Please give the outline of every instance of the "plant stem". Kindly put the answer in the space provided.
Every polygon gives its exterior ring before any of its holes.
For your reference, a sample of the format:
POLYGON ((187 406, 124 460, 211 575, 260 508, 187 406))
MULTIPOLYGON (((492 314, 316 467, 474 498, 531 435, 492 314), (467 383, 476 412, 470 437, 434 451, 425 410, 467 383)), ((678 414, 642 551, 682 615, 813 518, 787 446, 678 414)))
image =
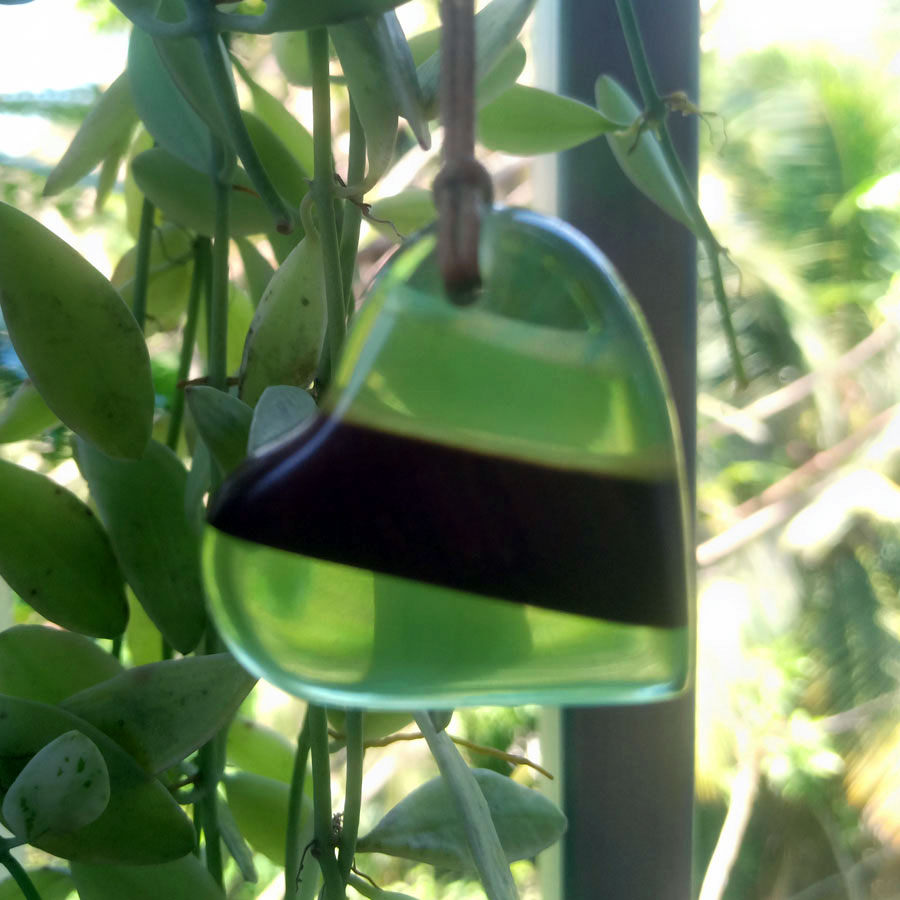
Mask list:
POLYGON ((0 844, 0 862, 7 870, 20 889, 26 900, 41 900, 41 897, 28 875, 26 871, 12 854, 8 846, 0 844))
POLYGON ((255 189, 275 220, 276 230, 284 235, 290 233, 295 225, 295 217, 276 190, 263 166, 244 123, 232 80, 226 61, 227 56, 218 33, 207 31, 196 36, 202 52, 207 73, 227 129, 229 139, 255 189))
POLYGON ((331 788, 330 782, 331 776, 326 713, 324 708, 310 704, 307 713, 309 723, 313 774, 315 839, 318 853, 317 857, 324 881, 324 900, 344 900, 345 895, 344 885, 334 853, 334 843, 332 823, 331 788))
POLYGON ((340 254, 333 203, 334 195, 334 183, 331 147, 331 124, 328 37, 326 28, 315 28, 308 31, 309 56, 312 75, 313 107, 314 173, 312 190, 318 214, 319 233, 322 247, 327 307, 328 311, 327 344, 331 369, 335 365, 346 331, 345 307, 340 254))
POLYGON ((472 855, 488 900, 517 900, 518 894, 486 801, 474 776, 446 731, 437 732, 429 712, 417 712, 414 719, 426 740, 449 790, 466 833, 472 855))
POLYGON ((135 270, 133 282, 132 312, 139 327, 143 331, 146 320, 146 306, 149 275, 149 268, 155 212, 155 208, 152 202, 145 197, 142 203, 138 240, 136 249, 135 270))
POLYGON ((338 859, 338 865, 344 884, 348 880, 353 862, 358 834, 362 799, 364 750, 363 733, 363 713, 359 710, 347 710, 345 718, 346 746, 346 768, 345 799, 338 859))
MULTIPOLYGON (((345 293, 345 312, 348 319, 354 314, 353 276, 358 248, 362 211, 360 205, 348 199, 345 203, 340 249, 342 277, 342 283, 345 293)), ((366 154, 365 133, 351 100, 350 107, 350 136, 347 184, 352 185, 361 183, 365 175, 366 154)))
POLYGON ((183 389, 178 386, 188 378, 195 341, 201 298, 208 268, 211 264, 211 243, 209 238, 198 237, 194 243, 194 266, 188 301, 187 315, 182 337, 182 342, 176 380, 176 387, 172 398, 166 442, 170 449, 175 450, 178 442, 183 416, 185 399, 183 389))
POLYGON ((699 239, 710 262, 714 294, 737 382, 742 387, 746 386, 747 380, 728 303, 720 262, 720 255, 723 251, 712 232, 700 207, 696 195, 672 140, 666 120, 667 108, 656 87, 631 0, 615 0, 619 17, 632 65, 642 98, 645 120, 653 125, 658 135, 661 148, 667 163, 678 184, 686 209, 690 216, 699 239))
POLYGON ((306 775, 310 750, 310 739, 309 716, 305 715, 298 737, 290 788, 285 855, 285 889, 284 900, 294 900, 298 892, 298 883, 300 865, 303 849, 300 845, 300 828, 306 775))
POLYGON ((230 186, 216 176, 214 180, 215 202, 215 233, 212 256, 212 277, 211 300, 209 315, 209 385, 225 392, 227 386, 227 345, 229 225, 229 200, 230 186))
POLYGON ((210 874, 219 886, 223 887, 223 864, 218 819, 218 796, 217 792, 218 772, 217 738, 213 738, 200 748, 198 761, 200 770, 197 787, 203 792, 200 803, 202 827, 205 838, 206 866, 210 874))

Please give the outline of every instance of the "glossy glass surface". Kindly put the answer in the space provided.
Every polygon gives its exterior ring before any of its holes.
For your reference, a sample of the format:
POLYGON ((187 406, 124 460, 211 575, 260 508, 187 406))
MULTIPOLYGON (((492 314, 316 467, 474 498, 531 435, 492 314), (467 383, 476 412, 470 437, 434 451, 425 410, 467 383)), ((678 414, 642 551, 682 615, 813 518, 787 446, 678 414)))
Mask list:
POLYGON ((518 703, 590 704, 638 702, 666 697, 681 690, 690 670, 690 582, 685 545, 683 478, 671 404, 643 321, 597 249, 570 227, 525 211, 497 210, 485 219, 481 243, 483 289, 471 307, 453 306, 443 294, 433 258, 435 235, 426 231, 401 250, 378 278, 351 331, 334 383, 314 421, 279 446, 250 461, 226 483, 211 508, 203 558, 211 608, 227 643, 247 667, 292 693, 331 705, 399 708, 518 703))

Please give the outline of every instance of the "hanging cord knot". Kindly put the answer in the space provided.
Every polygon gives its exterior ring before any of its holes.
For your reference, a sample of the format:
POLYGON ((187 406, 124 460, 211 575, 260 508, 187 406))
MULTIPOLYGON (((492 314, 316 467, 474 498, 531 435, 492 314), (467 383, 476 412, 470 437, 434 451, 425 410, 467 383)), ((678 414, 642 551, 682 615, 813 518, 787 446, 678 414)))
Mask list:
POLYGON ((438 261, 447 292, 453 302, 460 304, 472 302, 481 283, 478 260, 480 224, 483 211, 492 201, 492 187, 489 172, 475 159, 475 51, 474 0, 442 0, 440 9, 442 22, 440 106, 444 135, 444 164, 434 183, 435 204, 438 212, 438 261))
POLYGON ((481 285, 478 255, 481 216, 484 208, 491 205, 493 192, 489 172, 473 157, 447 162, 435 180, 433 188, 439 222, 438 260, 445 286, 453 301, 461 303, 474 301, 473 291, 481 285))

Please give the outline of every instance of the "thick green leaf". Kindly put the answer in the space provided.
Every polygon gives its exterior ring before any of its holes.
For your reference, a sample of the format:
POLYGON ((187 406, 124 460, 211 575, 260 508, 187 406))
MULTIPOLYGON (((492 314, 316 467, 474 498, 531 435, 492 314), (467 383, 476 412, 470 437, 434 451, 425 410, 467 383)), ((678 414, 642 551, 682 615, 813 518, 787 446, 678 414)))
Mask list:
MULTIPOLYGON (((285 840, 288 819, 290 787, 288 783, 247 772, 225 774, 224 781, 227 801, 241 832, 252 847, 281 867, 285 862, 285 840)), ((312 828, 312 803, 309 792, 304 792, 300 829, 304 832, 312 828)))
POLYGON ((96 820, 107 807, 110 795, 110 781, 104 758, 94 743, 78 730, 72 730, 61 735, 50 742, 31 758, 7 790, 2 805, 3 817, 13 834, 32 843, 50 832, 63 833, 76 831, 96 820))
MULTIPOLYGON (((521 31, 535 4, 535 0, 493 0, 475 16, 476 41, 475 74, 477 84, 488 74, 521 31)), ((418 67, 418 74, 426 110, 430 119, 436 117, 438 112, 438 93, 440 74, 440 51, 438 50, 418 67)))
POLYGON ((234 396, 207 386, 190 386, 185 391, 189 408, 199 432, 224 475, 236 468, 246 457, 248 439, 253 412, 252 408, 234 396))
POLYGON ((11 206, 0 204, 0 304, 14 349, 33 382, 49 406, 67 426, 114 456, 133 458, 141 455, 150 437, 154 407, 154 397, 148 352, 140 328, 112 285, 76 251, 35 220, 11 206))
POLYGON ((238 238, 234 240, 239 251, 243 265, 249 295, 254 307, 258 305, 267 285, 275 270, 266 258, 248 238, 238 238))
MULTIPOLYGON (((201 235, 212 236, 215 230, 215 204, 214 191, 209 178, 199 177, 196 170, 161 148, 154 148, 138 154, 132 162, 131 170, 138 187, 168 218, 201 235)), ((264 233, 273 227, 272 218, 242 170, 237 170, 232 181, 233 188, 230 194, 229 212, 230 234, 236 236, 264 233)))
POLYGON ((422 91, 418 79, 415 62, 396 13, 392 10, 371 19, 374 37, 382 58, 388 85, 396 100, 399 112, 407 121, 421 147, 427 150, 432 145, 422 91))
POLYGON ((70 492, 45 476, 0 459, 0 574, 20 597, 47 619, 72 630, 95 636, 113 637, 122 633, 127 621, 127 607, 121 575, 107 536, 87 505, 70 492))
MULTIPOLYGON (((310 176, 314 170, 313 137, 302 124, 288 111, 280 101, 255 82, 238 59, 233 59, 234 66, 250 91, 254 113, 267 124, 287 148, 304 171, 305 175, 310 176)), ((306 34, 300 33, 299 37, 306 43, 306 34)))
POLYGON ((511 154, 524 156, 559 152, 577 146, 602 134, 621 127, 608 119, 592 107, 576 100, 524 85, 515 85, 479 111, 477 122, 478 138, 488 148, 511 154))
POLYGON ((298 209, 303 198, 309 190, 309 183, 304 170, 284 143, 264 120, 256 114, 244 111, 242 114, 244 123, 265 170, 276 189, 285 201, 294 208, 298 209))
MULTIPOLYGON (((215 91, 213 87, 199 42, 192 37, 176 38, 153 38, 160 60, 170 76, 171 80, 198 117, 226 146, 230 146, 231 135, 215 91)), ((185 19, 185 0, 161 0, 158 11, 159 20, 171 22, 185 19)), ((230 62, 223 43, 218 37, 216 42, 230 72, 230 62)))
POLYGON ((90 824, 70 834, 48 834, 33 842, 34 846, 60 857, 99 863, 123 863, 139 865, 176 859, 192 851, 195 839, 193 827, 163 784, 145 773, 132 758, 113 741, 88 723, 59 708, 31 701, 0 696, 0 793, 4 793, 30 758, 56 737, 73 730, 81 732, 99 748, 107 766, 111 790, 109 803, 102 815, 90 824))
POLYGON ((237 717, 229 729, 227 740, 227 759, 230 764, 247 772, 288 783, 291 779, 293 770, 294 748, 290 741, 278 732, 251 719, 237 717))
POLYGON ((291 84, 304 87, 310 87, 312 83, 312 77, 308 49, 308 41, 306 33, 302 31, 287 31, 276 33, 272 38, 272 50, 279 67, 286 80, 291 84))
POLYGON ((0 443, 8 443, 38 437, 44 430, 59 424, 59 419, 49 408, 31 381, 26 379, 7 400, 0 413, 0 443))
POLYGON ((322 349, 327 321, 324 275, 320 245, 316 234, 309 232, 272 277, 257 308, 248 332, 239 377, 239 396, 249 405, 254 406, 264 390, 273 385, 308 386, 315 374, 322 349))
POLYGON ((48 177, 43 192, 44 196, 52 196, 75 184, 100 164, 112 150, 127 140, 137 122, 137 117, 131 95, 127 74, 123 72, 100 97, 85 119, 62 158, 48 177))
POLYGON ((278 441, 315 413, 316 409, 315 401, 307 391, 299 387, 284 385, 276 385, 265 388, 254 410, 248 441, 248 453, 255 453, 264 446, 278 441))
POLYGON ((476 89, 476 101, 479 107, 486 105, 504 93, 512 87, 522 73, 527 61, 527 56, 524 46, 518 41, 514 41, 502 54, 495 63, 478 83, 476 89))
POLYGON ((204 122, 180 91, 163 63, 156 45, 151 37, 139 28, 134 28, 130 37, 128 53, 128 73, 131 81, 134 104, 145 127, 160 146, 200 172, 208 172, 212 157, 209 132, 204 122))
POLYGON ((619 129, 608 133, 606 137, 610 147, 623 172, 636 187, 664 211, 694 232, 696 227, 683 201, 681 192, 655 135, 650 129, 645 129, 638 139, 628 129, 638 121, 641 111, 621 85, 609 76, 602 76, 595 82, 595 96, 597 108, 606 118, 619 123, 619 129))
POLYGON ((122 671, 122 667, 116 658, 89 639, 68 631, 37 625, 19 625, 0 632, 0 694, 54 704, 77 692, 113 677, 122 671))
MULTIPOLYGON (((45 867, 28 871, 28 875, 39 894, 42 900, 66 900, 75 889, 74 884, 67 870, 56 868, 45 867)), ((10 877, 0 881, 0 900, 22 900, 22 892, 14 880, 10 877)))
MULTIPOLYGON (((438 777, 419 787, 387 813, 369 834, 360 839, 357 845, 358 852, 377 852, 414 860, 457 871, 474 871, 474 865, 465 832, 458 818, 452 797, 443 779, 438 777)), ((474 769, 474 775, 489 807, 494 824, 508 861, 530 858, 557 841, 565 831, 566 819, 562 812, 546 797, 490 770, 474 769)))
POLYGON ((331 0, 306 0, 302 4, 292 0, 267 0, 265 13, 259 16, 234 14, 220 17, 220 27, 224 30, 246 31, 252 33, 266 34, 284 31, 299 31, 322 26, 329 26, 383 12, 399 5, 407 0, 342 0, 338 4, 331 0))
POLYGON ((157 773, 175 765, 207 741, 228 723, 256 681, 227 653, 167 660, 126 670, 116 677, 79 692, 61 703, 63 708, 89 722, 113 739, 126 750, 149 772, 157 773))
POLYGON ((395 241, 404 239, 435 220, 436 212, 432 191, 420 188, 408 188, 400 193, 379 199, 372 204, 370 211, 373 225, 379 232, 395 241))
POLYGON ((392 160, 397 137, 400 108, 394 93, 390 88, 389 62, 369 20, 360 19, 329 28, 329 33, 341 64, 353 104, 364 131, 368 166, 362 185, 351 186, 362 195, 374 186, 388 169, 392 160))
POLYGON ((184 501, 187 474, 181 462, 170 449, 152 440, 141 459, 134 461, 114 460, 80 439, 76 448, 77 463, 89 486, 123 573, 145 610, 172 646, 183 653, 190 652, 198 643, 206 625, 206 619, 196 525, 185 516, 184 501))
POLYGON ((80 862, 72 864, 72 875, 78 890, 80 900, 224 900, 225 896, 198 857, 190 854, 174 861, 160 864, 135 866, 111 865, 92 865, 80 862))
POLYGON ((409 47, 415 64, 417 68, 435 53, 439 51, 442 32, 442 28, 434 28, 411 36, 408 40, 409 47))
MULTIPOLYGON (((151 237, 150 266, 147 289, 147 317, 161 330, 170 330, 177 325, 185 308, 191 281, 193 265, 193 239, 189 233, 177 225, 167 223, 154 229, 151 237)), ((137 246, 128 250, 118 262, 110 281, 119 291, 125 302, 131 305, 133 296, 133 281, 135 272, 137 246)))

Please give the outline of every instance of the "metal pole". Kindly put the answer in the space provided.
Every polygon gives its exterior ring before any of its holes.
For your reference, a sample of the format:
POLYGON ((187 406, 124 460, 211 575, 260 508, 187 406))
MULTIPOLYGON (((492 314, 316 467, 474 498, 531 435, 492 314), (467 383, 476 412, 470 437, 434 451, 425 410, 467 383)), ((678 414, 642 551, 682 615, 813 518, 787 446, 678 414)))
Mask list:
MULTIPOLYGON (((693 796, 693 694, 656 706, 562 710, 557 734, 550 733, 548 744, 560 753, 561 798, 570 823, 560 857, 557 889, 546 892, 548 900, 686 900, 691 896, 691 831, 693 796)), ((555 213, 589 235, 612 261, 641 305, 658 344, 679 411, 689 475, 694 478, 696 318, 695 242, 689 233, 641 196, 621 174, 603 138, 561 156, 555 170, 555 213)), ((539 0, 536 33, 539 83, 593 104, 593 84, 599 74, 611 74, 639 98, 613 0, 539 0)), ((697 0, 635 0, 636 11, 660 91, 684 90, 697 97, 699 17, 697 0)), ((690 172, 696 178, 696 121, 673 121, 675 142, 690 172)))

